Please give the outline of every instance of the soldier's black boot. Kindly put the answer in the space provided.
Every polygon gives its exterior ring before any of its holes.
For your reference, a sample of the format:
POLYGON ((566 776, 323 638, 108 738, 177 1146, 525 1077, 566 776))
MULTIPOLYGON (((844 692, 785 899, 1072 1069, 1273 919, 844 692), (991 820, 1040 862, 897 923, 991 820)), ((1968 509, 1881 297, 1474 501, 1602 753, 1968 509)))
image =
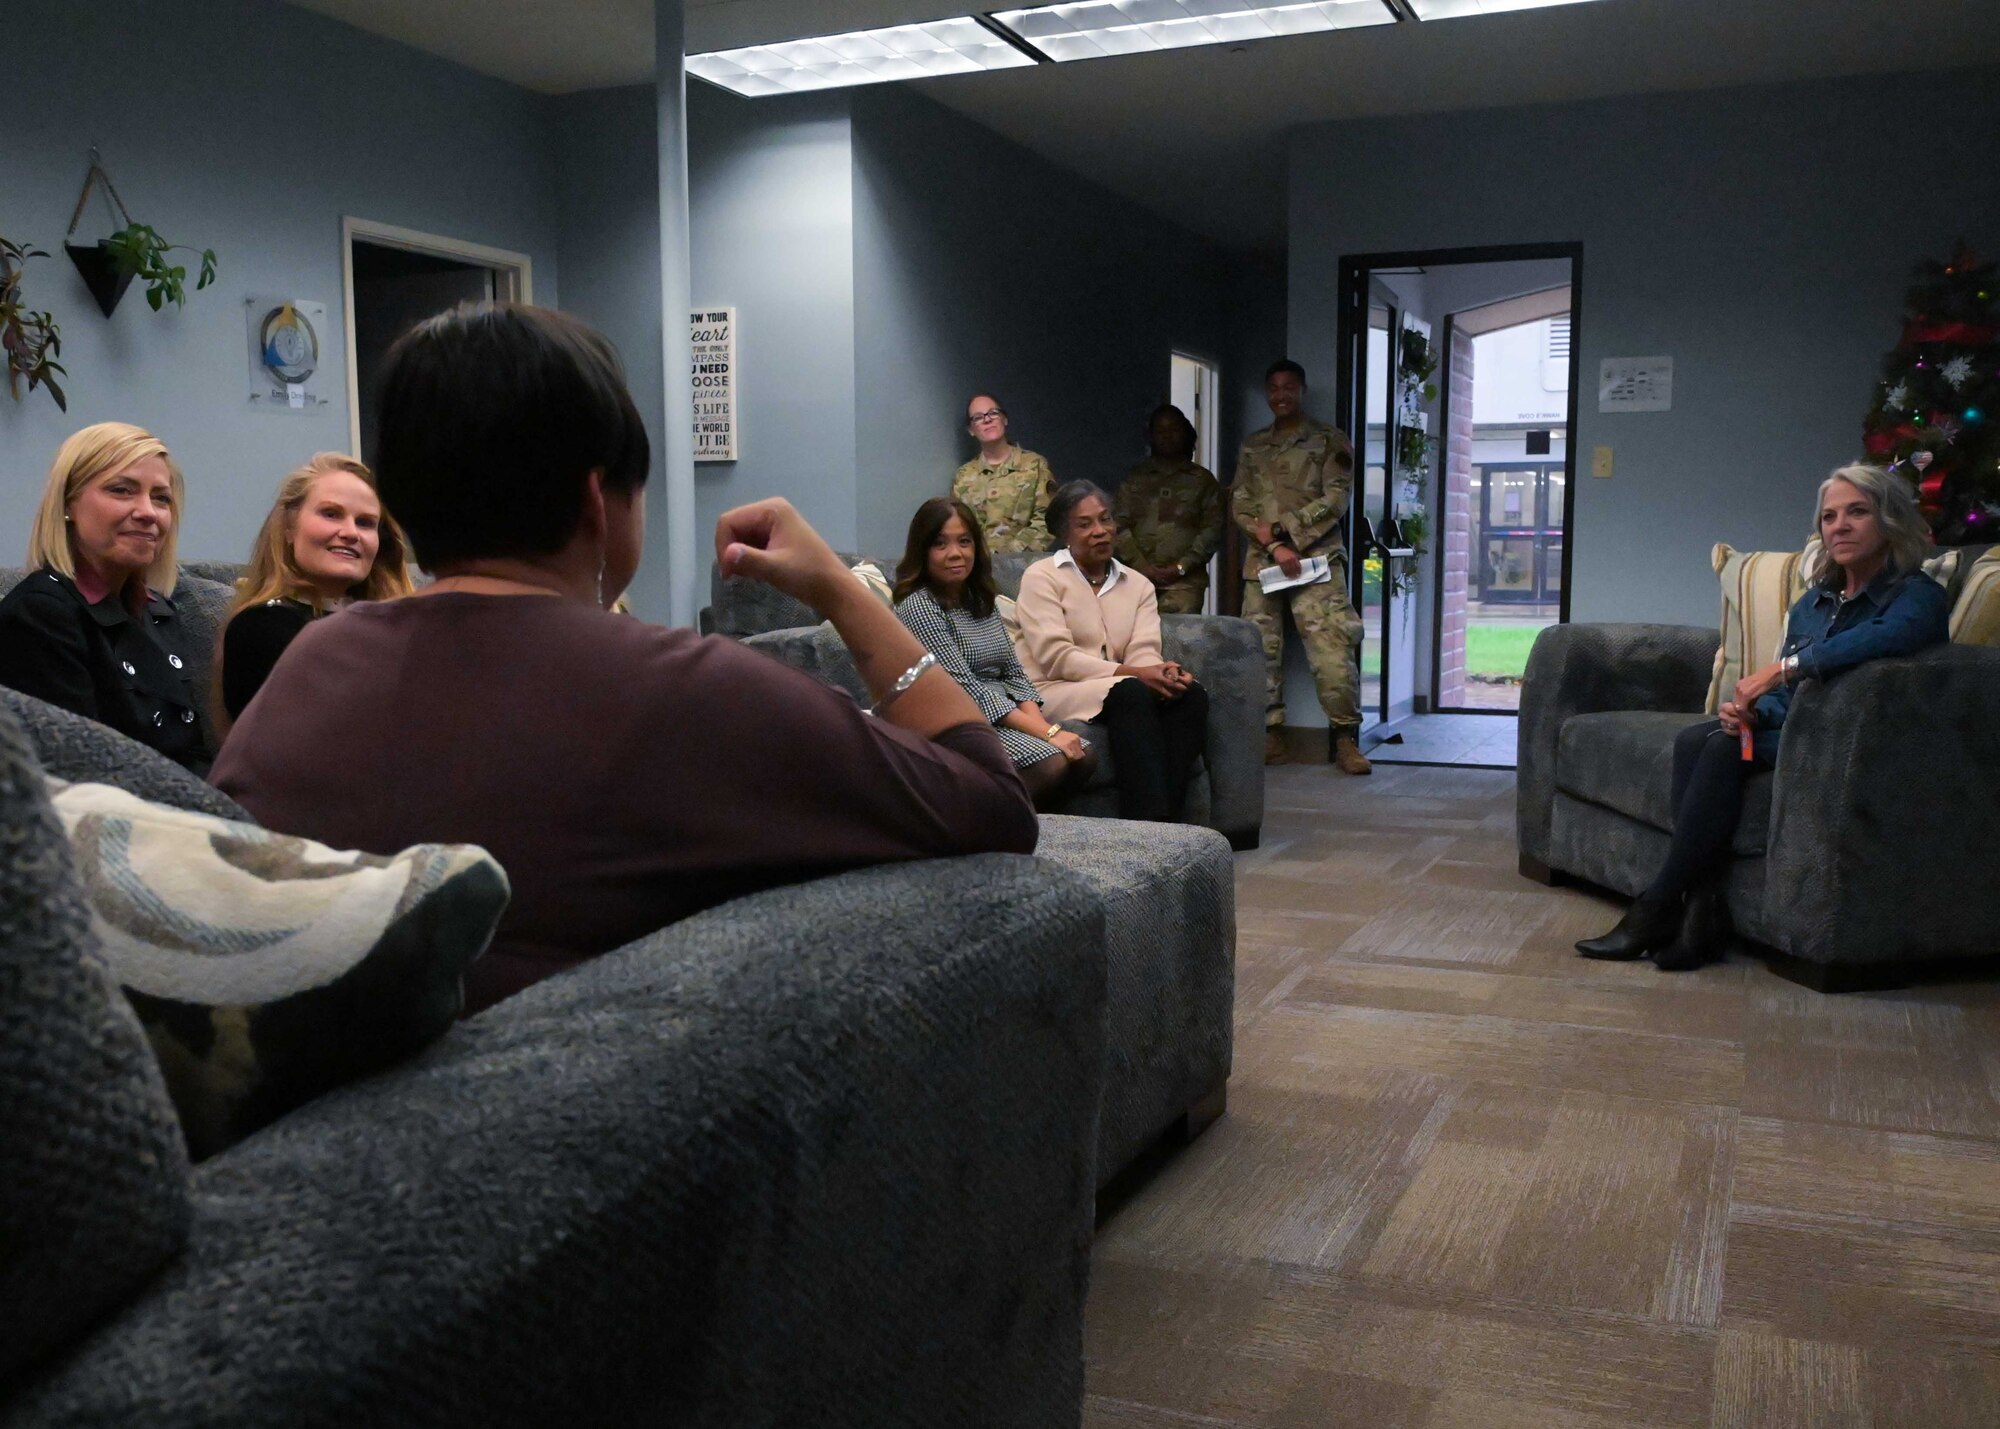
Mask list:
POLYGON ((1584 957, 1603 960, 1635 960, 1672 942, 1682 922, 1682 911, 1679 899, 1654 899, 1642 896, 1632 903, 1614 929, 1600 937, 1579 941, 1575 946, 1584 957))
POLYGON ((1723 878, 1711 875, 1699 881, 1689 892, 1677 935, 1669 946, 1655 953, 1654 962, 1661 971, 1693 970, 1722 959, 1731 930, 1723 878))

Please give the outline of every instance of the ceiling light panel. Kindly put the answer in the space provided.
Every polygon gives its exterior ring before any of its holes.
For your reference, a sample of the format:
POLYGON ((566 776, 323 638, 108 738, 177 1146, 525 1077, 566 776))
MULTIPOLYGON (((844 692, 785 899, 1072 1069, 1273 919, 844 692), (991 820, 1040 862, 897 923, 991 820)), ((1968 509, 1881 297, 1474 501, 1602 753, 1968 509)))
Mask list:
POLYGON ((1034 60, 969 17, 878 29, 687 56, 687 72, 738 94, 755 97, 1033 65, 1034 60))
POLYGON ((1472 15, 1491 14, 1589 2, 1589 0, 1411 0, 1412 7, 1420 20, 1446 19, 1472 15))
POLYGON ((1310 0, 1306 3, 1250 3, 1246 0, 1081 0, 1072 3, 997 12, 992 17, 1055 61, 1070 61, 1210 44, 1231 43, 1356 27, 1395 23, 1395 16, 1381 0, 1310 0))

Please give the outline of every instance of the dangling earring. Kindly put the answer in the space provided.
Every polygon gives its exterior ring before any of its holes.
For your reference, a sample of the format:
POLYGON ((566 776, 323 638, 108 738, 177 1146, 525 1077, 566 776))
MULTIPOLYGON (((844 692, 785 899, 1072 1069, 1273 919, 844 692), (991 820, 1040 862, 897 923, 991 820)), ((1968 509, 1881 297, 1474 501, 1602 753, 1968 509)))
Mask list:
POLYGON ((604 577, 607 559, 601 556, 596 575, 595 587, 596 603, 600 609, 606 607, 603 597, 604 577))

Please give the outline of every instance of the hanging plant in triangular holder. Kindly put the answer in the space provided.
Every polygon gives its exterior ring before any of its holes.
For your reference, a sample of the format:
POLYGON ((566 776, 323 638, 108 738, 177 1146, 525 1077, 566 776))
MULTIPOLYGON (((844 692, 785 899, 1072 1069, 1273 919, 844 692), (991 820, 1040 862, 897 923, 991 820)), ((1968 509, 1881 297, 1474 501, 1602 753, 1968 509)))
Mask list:
POLYGON ((72 241, 94 185, 101 178, 107 193, 128 228, 133 222, 108 175, 100 166, 93 146, 91 163, 67 233, 64 248, 105 316, 111 317, 134 278, 132 272, 121 269, 108 245, 102 241, 94 244, 80 244, 72 241))
POLYGON ((119 269, 109 249, 101 242, 95 246, 65 242, 65 250, 78 270, 91 294, 107 318, 112 315, 133 280, 133 275, 119 269))

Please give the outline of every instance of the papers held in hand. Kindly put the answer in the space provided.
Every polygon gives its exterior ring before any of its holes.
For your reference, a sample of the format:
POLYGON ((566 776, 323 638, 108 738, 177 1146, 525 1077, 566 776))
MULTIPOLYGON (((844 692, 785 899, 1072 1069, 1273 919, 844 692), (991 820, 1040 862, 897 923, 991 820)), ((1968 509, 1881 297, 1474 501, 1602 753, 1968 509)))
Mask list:
POLYGON ((1288 577, 1280 566, 1272 564, 1260 572, 1258 578, 1262 589, 1266 594, 1301 586, 1331 581, 1331 573, 1328 560, 1322 556, 1301 558, 1299 575, 1288 577))

